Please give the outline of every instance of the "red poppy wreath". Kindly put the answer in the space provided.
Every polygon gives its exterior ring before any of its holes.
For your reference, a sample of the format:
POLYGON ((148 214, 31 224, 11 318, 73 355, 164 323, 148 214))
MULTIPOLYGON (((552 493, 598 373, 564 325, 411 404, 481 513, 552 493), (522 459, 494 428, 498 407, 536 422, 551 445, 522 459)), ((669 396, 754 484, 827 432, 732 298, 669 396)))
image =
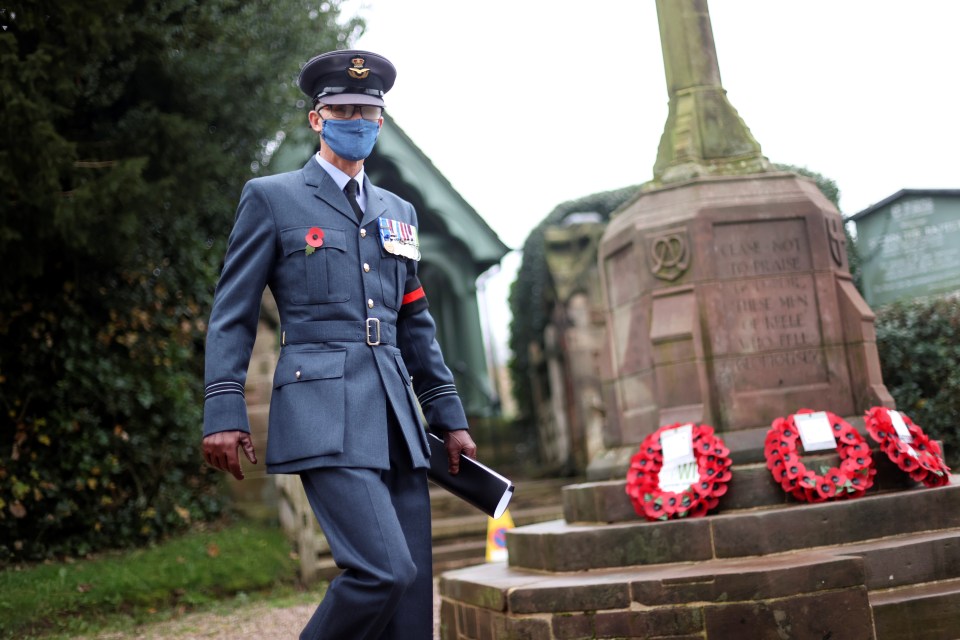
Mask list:
POLYGON ((902 426, 909 435, 909 442, 900 437, 894 424, 894 412, 883 407, 873 407, 866 412, 865 423, 867 431, 873 440, 879 444, 879 448, 901 469, 909 474, 914 481, 921 482, 928 487, 944 486, 950 482, 950 470, 943 460, 941 449, 937 442, 931 439, 907 416, 900 411, 898 415, 902 418, 902 426))
POLYGON ((704 516, 718 505, 720 497, 726 493, 731 474, 732 463, 729 450, 710 426, 690 424, 694 462, 688 466, 690 484, 678 492, 662 487, 663 450, 661 436, 670 430, 686 426, 677 423, 662 427, 644 439, 637 453, 633 455, 627 475, 626 491, 637 514, 643 516, 652 521, 704 516))
MULTIPOLYGON (((767 466, 774 478, 788 494, 801 501, 812 502, 860 497, 871 487, 876 472, 868 443, 851 425, 831 412, 824 412, 829 422, 836 444, 836 450, 840 458, 840 465, 832 467, 821 465, 818 473, 804 464, 800 457, 801 439, 794 415, 776 418, 766 436, 764 451, 767 466)), ((797 414, 810 414, 815 413, 808 409, 800 409, 797 414)))

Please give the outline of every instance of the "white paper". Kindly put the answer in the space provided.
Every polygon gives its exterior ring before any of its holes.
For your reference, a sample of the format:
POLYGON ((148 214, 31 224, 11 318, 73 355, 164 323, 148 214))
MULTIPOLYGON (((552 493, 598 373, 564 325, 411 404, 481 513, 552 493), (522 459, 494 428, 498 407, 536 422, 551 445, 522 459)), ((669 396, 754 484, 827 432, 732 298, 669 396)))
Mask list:
POLYGON ((901 440, 907 443, 912 442, 912 436, 910 433, 900 412, 892 410, 888 410, 888 415, 897 434, 901 440))
POLYGON ((681 493, 687 489, 693 484, 699 480, 698 468, 696 462, 689 462, 678 465, 663 466, 658 475, 658 485, 661 491, 670 491, 676 493, 681 493))
POLYGON ((831 425, 825 411, 808 414, 794 414, 794 420, 800 435, 803 447, 806 452, 832 449, 836 449, 836 442, 831 425))
POLYGON ((675 466, 695 461, 692 440, 692 429, 693 425, 689 423, 663 432, 660 436, 660 441, 663 457, 663 467, 675 466))

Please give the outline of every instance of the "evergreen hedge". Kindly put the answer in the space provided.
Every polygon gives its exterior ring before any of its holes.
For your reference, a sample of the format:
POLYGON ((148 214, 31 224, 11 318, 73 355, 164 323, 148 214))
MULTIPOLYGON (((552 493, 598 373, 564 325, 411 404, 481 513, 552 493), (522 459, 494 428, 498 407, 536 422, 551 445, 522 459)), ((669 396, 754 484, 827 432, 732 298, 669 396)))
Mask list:
POLYGON ((292 0, 169 0, 161 3, 138 0, 102 0, 95 5, 77 0, 30 0, 0 7, 0 138, 0 256, 0 512, 0 562, 38 559, 149 542, 199 519, 215 517, 224 507, 214 474, 203 467, 200 452, 204 325, 241 186, 268 163, 276 131, 305 124, 305 107, 294 85, 300 62, 321 51, 344 45, 363 28, 359 20, 340 21, 338 0, 315 3, 292 0))
POLYGON ((943 442, 945 457, 956 473, 960 473, 960 370, 960 299, 953 296, 898 302, 876 310, 877 343, 884 383, 896 402, 898 410, 904 412, 929 435, 943 442))

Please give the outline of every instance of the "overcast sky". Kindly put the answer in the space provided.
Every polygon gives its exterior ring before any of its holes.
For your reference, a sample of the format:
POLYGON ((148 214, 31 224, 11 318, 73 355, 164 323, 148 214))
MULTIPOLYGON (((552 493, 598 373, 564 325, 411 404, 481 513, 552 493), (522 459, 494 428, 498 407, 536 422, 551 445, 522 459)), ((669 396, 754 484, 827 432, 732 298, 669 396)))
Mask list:
MULTIPOLYGON (((399 69, 395 87, 387 96, 388 109, 399 125, 508 246, 519 249, 531 229, 558 204, 596 192, 638 184, 650 180, 668 104, 654 0, 596 0, 575 3, 562 0, 513 0, 501 3, 442 0, 349 0, 343 10, 365 16, 368 29, 355 46, 386 55, 399 69)), ((849 216, 903 188, 960 188, 960 72, 960 2, 949 0, 709 0, 723 87, 770 161, 804 166, 835 180, 841 191, 841 211, 849 216)), ((503 339, 505 297, 516 259, 508 260, 485 292, 498 341, 503 339)))

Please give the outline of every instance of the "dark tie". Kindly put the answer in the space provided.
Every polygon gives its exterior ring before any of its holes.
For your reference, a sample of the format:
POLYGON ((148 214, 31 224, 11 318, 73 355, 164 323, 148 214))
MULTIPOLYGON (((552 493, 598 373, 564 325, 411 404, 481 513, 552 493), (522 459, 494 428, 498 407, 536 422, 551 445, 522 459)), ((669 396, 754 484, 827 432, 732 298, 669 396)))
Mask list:
POLYGON ((354 179, 350 179, 346 185, 344 191, 351 206, 356 216, 358 223, 362 222, 363 214, 357 199, 357 195, 359 186, 357 181, 354 179))

